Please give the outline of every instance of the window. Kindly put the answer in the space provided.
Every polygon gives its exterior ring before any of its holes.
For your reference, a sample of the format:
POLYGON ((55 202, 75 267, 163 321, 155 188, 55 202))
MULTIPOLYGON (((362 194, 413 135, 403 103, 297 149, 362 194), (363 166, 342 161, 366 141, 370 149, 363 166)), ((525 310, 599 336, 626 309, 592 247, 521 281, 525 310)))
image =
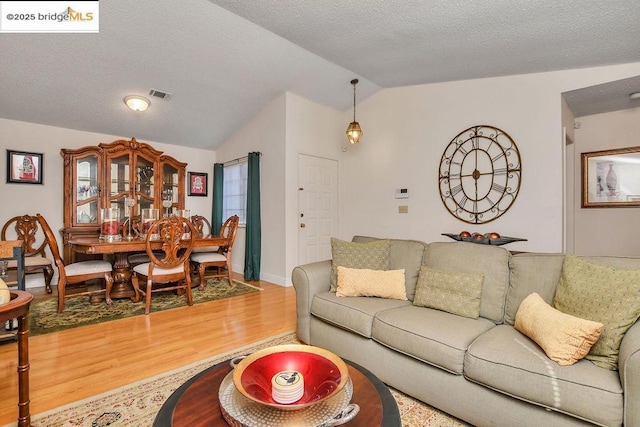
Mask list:
POLYGON ((246 221, 247 180, 248 170, 248 163, 246 160, 233 164, 224 166, 223 210, 223 220, 233 215, 238 215, 240 224, 245 225, 246 221))

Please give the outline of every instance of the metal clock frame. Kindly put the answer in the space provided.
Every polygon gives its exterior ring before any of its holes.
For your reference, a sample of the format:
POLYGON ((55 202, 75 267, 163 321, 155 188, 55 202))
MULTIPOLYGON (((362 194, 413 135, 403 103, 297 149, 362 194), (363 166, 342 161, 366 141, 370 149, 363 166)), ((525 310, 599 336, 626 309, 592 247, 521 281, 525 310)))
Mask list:
POLYGON ((441 199, 447 211, 460 220, 470 224, 481 224, 490 222, 503 215, 513 204, 519 192, 522 174, 520 153, 514 141, 507 133, 496 127, 485 125, 477 125, 464 130, 454 137, 445 149, 440 162, 439 175, 439 188, 441 199))

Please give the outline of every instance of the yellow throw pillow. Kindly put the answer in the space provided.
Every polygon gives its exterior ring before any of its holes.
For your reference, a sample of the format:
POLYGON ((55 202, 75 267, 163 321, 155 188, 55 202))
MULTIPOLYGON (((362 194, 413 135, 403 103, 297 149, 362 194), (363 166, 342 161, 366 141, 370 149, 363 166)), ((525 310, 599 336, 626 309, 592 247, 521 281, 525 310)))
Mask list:
POLYGON ((571 365, 575 363, 586 356, 591 348, 598 339, 603 329, 602 323, 581 319, 559 311, 550 306, 536 293, 532 293, 523 300, 517 311, 514 328, 530 338, 542 348, 549 358, 564 366, 571 365))
POLYGON ((357 269, 337 266, 337 285, 336 296, 341 297, 354 297, 358 296, 375 297, 403 300, 407 300, 405 285, 405 270, 383 270, 357 269))

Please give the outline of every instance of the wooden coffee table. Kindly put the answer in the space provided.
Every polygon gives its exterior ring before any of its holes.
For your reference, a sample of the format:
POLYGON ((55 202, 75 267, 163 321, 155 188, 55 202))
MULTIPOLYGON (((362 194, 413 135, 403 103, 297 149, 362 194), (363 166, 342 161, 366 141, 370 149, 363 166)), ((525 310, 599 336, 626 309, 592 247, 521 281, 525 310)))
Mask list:
MULTIPOLYGON (((155 418, 154 427, 211 426, 228 426, 222 415, 218 398, 218 393, 221 382, 231 370, 229 361, 225 361, 203 371, 192 378, 175 391, 163 405, 155 418)), ((351 402, 360 405, 360 410, 354 419, 343 425, 369 427, 375 426, 394 427, 401 427, 401 422, 398 407, 387 386, 368 370, 348 360, 343 360, 348 364, 349 374, 353 383, 353 394, 351 402)))

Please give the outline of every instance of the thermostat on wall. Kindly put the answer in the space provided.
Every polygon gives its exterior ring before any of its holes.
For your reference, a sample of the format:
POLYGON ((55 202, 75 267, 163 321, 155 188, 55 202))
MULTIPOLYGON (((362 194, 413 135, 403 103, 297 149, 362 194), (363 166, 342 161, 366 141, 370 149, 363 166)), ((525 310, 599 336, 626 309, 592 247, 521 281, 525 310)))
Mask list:
POLYGON ((409 198, 409 192, 407 188, 398 188, 397 190, 396 188, 395 198, 398 199, 405 199, 409 198))

